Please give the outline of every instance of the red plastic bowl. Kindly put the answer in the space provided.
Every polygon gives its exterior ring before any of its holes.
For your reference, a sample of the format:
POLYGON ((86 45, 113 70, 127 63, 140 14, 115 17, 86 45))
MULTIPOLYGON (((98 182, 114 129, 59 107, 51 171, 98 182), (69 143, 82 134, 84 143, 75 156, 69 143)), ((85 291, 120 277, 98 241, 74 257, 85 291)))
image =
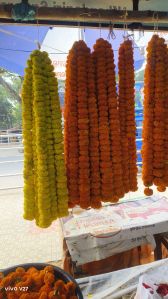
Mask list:
MULTIPOLYGON (((53 269, 54 269, 54 273, 56 277, 62 280, 66 283, 72 281, 76 286, 76 295, 78 298, 79 299, 83 299, 83 296, 79 286, 75 280, 70 275, 60 268, 52 265, 53 269)), ((31 267, 34 267, 39 270, 45 269, 43 268, 50 265, 51 264, 41 263, 29 263, 27 264, 22 264, 11 267, 1 271, 5 276, 9 274, 10 272, 14 272, 15 271, 17 267, 22 267, 26 270, 27 270, 31 267)))

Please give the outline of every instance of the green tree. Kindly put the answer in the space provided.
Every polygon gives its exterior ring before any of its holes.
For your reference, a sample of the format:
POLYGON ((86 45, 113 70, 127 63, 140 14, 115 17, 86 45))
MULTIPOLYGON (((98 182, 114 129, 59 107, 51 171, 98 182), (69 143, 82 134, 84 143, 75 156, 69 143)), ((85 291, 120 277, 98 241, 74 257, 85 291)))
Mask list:
POLYGON ((2 69, 0 69, 0 129, 8 129, 14 127, 21 128, 21 103, 20 92, 23 78, 17 75, 10 73, 9 72, 2 69))
POLYGON ((14 127, 16 127, 21 128, 22 126, 22 114, 21 107, 21 103, 17 103, 13 109, 13 114, 12 112, 13 117, 13 121, 14 127))

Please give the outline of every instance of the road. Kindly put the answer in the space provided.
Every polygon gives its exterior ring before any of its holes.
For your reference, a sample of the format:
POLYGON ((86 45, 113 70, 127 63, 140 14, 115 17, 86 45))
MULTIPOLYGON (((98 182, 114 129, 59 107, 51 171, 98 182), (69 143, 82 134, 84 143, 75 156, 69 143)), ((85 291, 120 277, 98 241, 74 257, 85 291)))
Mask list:
POLYGON ((0 189, 9 188, 14 188, 18 187, 23 186, 23 179, 22 175, 23 169, 23 153, 20 153, 17 145, 0 145, 0 189), (4 175, 9 175, 11 174, 14 176, 6 176, 4 175), (18 174, 15 176, 13 175, 18 174))

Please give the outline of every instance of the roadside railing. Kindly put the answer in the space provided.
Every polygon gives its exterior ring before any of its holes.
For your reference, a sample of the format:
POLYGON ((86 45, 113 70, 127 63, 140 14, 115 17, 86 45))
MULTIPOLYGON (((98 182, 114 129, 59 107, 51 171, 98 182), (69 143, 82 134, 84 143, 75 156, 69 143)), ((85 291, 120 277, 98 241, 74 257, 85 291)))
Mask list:
MULTIPOLYGON (((22 134, 17 134, 11 133, 9 134, 3 135, 2 133, 0 136, 0 157, 1 159, 1 151, 5 152, 12 151, 14 150, 16 153, 17 149, 19 153, 23 153, 24 149, 23 150, 22 138, 22 134)), ((23 159, 18 159, 16 154, 16 160, 10 160, 10 156, 9 155, 9 159, 2 161, 0 160, 0 169, 2 165, 22 163, 23 163, 23 159)), ((5 178, 21 176, 24 174, 21 172, 15 172, 17 173, 0 174, 0 178, 5 178)), ((24 187, 23 186, 19 186, 11 187, 10 186, 6 188, 0 188, 0 192, 2 190, 19 189, 24 187)), ((137 164, 138 166, 142 166, 142 161, 137 162, 137 164)), ((136 141, 141 142, 142 142, 142 138, 137 138, 136 141)), ((137 154, 140 154, 141 150, 137 150, 137 154)), ((137 127, 137 129, 142 129, 142 127, 137 127)))

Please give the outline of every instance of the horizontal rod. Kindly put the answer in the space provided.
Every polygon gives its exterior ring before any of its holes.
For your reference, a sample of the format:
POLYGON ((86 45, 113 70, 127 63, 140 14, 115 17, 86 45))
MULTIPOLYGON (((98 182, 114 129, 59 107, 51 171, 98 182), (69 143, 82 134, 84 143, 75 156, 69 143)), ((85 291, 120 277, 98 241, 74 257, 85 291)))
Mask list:
MULTIPOLYGON (((19 149, 23 149, 23 145, 22 147, 4 147, 2 146, 1 148, 2 143, 0 143, 0 150, 8 150, 19 149)), ((13 143, 8 143, 11 144, 13 143)))
POLYGON ((24 187, 22 186, 15 186, 17 187, 12 187, 0 188, 0 191, 9 190, 18 189, 22 189, 24 187))
MULTIPOLYGON (((39 7, 37 11, 36 18, 38 15, 38 20, 58 21, 62 21, 75 22, 73 21, 88 23, 86 22, 93 23, 102 23, 106 22, 119 23, 148 23, 152 24, 156 23, 156 12, 154 11, 127 11, 127 16, 125 19, 125 11, 120 10, 108 9, 79 8, 79 7, 74 8, 70 7, 39 7)), ((11 11, 14 5, 4 5, 0 4, 0 18, 11 19, 11 11)), ((168 12, 159 11, 158 13, 157 11, 158 21, 159 24, 164 24, 168 22, 168 12)))
MULTIPOLYGON (((75 21, 73 22, 50 20, 39 20, 38 25, 45 26, 50 26, 55 27, 53 26, 62 27, 71 27, 78 28, 79 26, 79 22, 75 21)), ((136 23, 131 23, 127 25, 128 30, 133 30, 137 31, 141 30, 146 31, 154 31, 154 25, 140 24, 136 23)), ((24 25, 30 26, 31 25, 37 26, 37 21, 33 21, 25 22, 15 21, 11 19, 0 18, 0 24, 16 24, 21 26, 24 25)), ((81 28, 91 28, 95 29, 100 28, 100 24, 99 23, 87 22, 88 23, 81 22, 80 25, 81 28)), ((168 24, 163 24, 165 25, 159 25, 158 32, 168 32, 168 24)), ((123 24, 121 24, 115 23, 113 29, 117 29, 122 30, 123 28, 123 24)), ((105 22, 107 23, 101 23, 101 28, 104 29, 109 29, 109 22, 105 22)))
POLYGON ((23 160, 15 160, 13 161, 0 161, 0 164, 12 163, 16 163, 23 162, 23 160))
POLYGON ((23 173, 17 173, 13 174, 6 174, 0 175, 0 177, 7 177, 16 176, 23 175, 23 173))

